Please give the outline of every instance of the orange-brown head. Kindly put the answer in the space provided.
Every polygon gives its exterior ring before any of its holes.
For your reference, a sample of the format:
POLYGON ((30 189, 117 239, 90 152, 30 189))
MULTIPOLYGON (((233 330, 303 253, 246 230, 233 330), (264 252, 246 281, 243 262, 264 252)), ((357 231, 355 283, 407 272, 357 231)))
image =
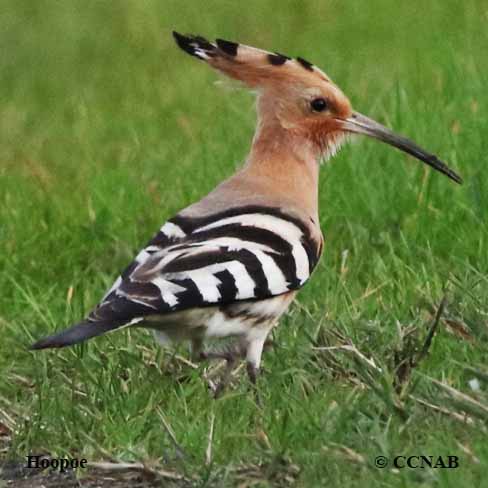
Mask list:
POLYGON ((293 59, 281 54, 269 52, 245 45, 219 39, 212 43, 200 36, 186 36, 173 32, 175 39, 180 48, 192 55, 205 61, 215 69, 257 91, 258 95, 258 113, 260 132, 266 132, 265 141, 271 144, 274 135, 279 135, 303 141, 311 145, 315 154, 319 157, 327 157, 334 154, 344 140, 346 135, 352 133, 367 135, 394 146, 410 154, 448 176, 456 182, 461 183, 461 178, 433 155, 428 153, 404 137, 395 134, 376 122, 352 110, 349 100, 324 72, 302 58, 293 59))

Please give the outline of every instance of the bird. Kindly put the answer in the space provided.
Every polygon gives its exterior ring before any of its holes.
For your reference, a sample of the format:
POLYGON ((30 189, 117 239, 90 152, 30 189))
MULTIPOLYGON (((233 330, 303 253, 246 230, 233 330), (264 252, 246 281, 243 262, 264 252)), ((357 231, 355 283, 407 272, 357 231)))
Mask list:
MULTIPOLYGON (((124 270, 95 308, 79 323, 38 341, 31 346, 32 350, 70 346, 109 332, 128 327, 141 327, 152 329, 157 340, 165 346, 184 341, 190 344, 191 357, 197 359, 226 359, 228 372, 237 360, 245 360, 249 381, 255 385, 260 369, 263 350, 269 334, 292 303, 297 293, 309 280, 322 254, 324 240, 319 221, 318 194, 320 165, 335 154, 351 135, 364 135, 400 149, 461 184, 461 177, 440 160, 408 139, 354 110, 345 94, 321 69, 301 57, 292 57, 221 39, 210 42, 205 37, 172 32, 177 45, 185 52, 256 93, 257 124, 250 151, 242 166, 207 195, 170 218, 124 270)), ((229 378, 227 374, 218 388, 222 392, 229 378)))

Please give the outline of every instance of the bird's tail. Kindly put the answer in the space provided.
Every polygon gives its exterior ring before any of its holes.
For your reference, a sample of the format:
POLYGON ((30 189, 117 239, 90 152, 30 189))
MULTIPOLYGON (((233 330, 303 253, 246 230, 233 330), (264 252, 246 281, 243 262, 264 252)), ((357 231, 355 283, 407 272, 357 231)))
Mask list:
POLYGON ((77 344, 86 340, 103 334, 117 328, 125 324, 118 322, 108 322, 84 320, 58 333, 39 340, 30 347, 31 350, 36 350, 48 348, 59 348, 77 344))

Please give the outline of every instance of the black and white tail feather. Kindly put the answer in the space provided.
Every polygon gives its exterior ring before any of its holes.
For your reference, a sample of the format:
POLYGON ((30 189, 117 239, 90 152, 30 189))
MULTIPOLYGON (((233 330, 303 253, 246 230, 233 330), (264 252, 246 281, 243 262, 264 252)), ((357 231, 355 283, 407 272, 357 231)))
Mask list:
POLYGON ((216 214, 199 217, 188 217, 181 214, 168 221, 121 275, 87 319, 61 332, 36 342, 31 349, 53 348, 69 346, 116 329, 132 325, 146 325, 145 321, 154 317, 189 309, 217 306, 223 307, 236 302, 263 300, 299 289, 309 278, 320 256, 321 244, 313 240, 308 225, 297 217, 278 208, 259 206, 234 207, 216 214))

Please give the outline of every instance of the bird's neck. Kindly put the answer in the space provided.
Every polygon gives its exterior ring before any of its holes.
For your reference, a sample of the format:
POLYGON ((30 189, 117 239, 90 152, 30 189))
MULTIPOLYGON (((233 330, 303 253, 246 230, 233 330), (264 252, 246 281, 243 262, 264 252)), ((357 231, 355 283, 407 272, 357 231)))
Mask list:
POLYGON ((285 129, 277 122, 259 124, 253 140, 252 148, 242 171, 247 177, 263 184, 268 188, 270 196, 291 200, 304 211, 314 218, 318 216, 319 155, 311 142, 285 129))

